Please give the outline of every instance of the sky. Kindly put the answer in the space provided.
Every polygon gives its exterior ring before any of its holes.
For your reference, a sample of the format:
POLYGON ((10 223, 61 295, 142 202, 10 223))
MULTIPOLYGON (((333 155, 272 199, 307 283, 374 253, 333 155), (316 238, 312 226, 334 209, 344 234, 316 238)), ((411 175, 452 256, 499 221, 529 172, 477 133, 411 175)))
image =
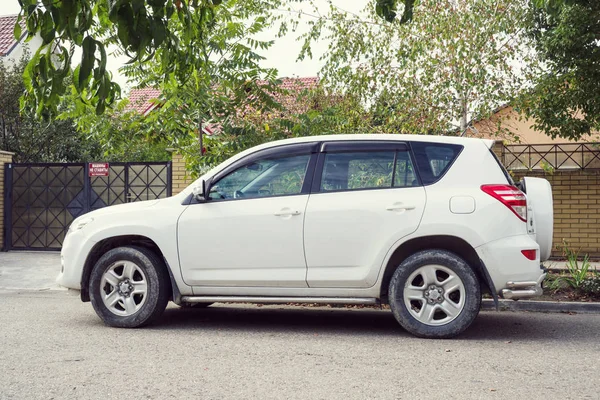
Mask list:
MULTIPOLYGON (((314 58, 300 62, 296 62, 297 56, 300 51, 302 44, 296 40, 296 36, 289 35, 283 38, 277 38, 277 29, 275 28, 264 32, 256 38, 264 40, 273 39, 276 43, 269 49, 261 54, 266 58, 263 62, 263 67, 270 67, 278 69, 280 77, 309 77, 317 75, 322 66, 323 62, 319 60, 319 56, 327 50, 327 42, 323 40, 313 47, 314 58)), ((120 74, 118 70, 127 60, 125 56, 118 57, 114 56, 110 56, 108 62, 108 69, 113 73, 115 81, 126 89, 128 86, 124 77, 120 74)), ((368 0, 334 0, 333 3, 349 11, 358 13, 366 5, 368 0)), ((0 0, 0 15, 16 14, 21 10, 17 0, 0 0)), ((327 7, 327 0, 314 0, 323 8, 327 7)), ((306 5, 298 5, 298 9, 304 8, 306 12, 310 10, 310 6, 306 5)), ((302 32, 302 26, 299 31, 302 32)))

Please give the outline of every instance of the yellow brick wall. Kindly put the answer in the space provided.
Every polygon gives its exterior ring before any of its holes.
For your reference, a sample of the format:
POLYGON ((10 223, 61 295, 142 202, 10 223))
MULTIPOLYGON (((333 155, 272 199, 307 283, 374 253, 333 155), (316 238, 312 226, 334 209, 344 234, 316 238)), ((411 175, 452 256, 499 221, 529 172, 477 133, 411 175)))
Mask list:
MULTIPOLYGON (((600 170, 575 170, 571 171, 556 171, 552 174, 546 174, 542 172, 512 172, 516 182, 524 176, 536 176, 548 179, 552 186, 554 202, 554 226, 553 243, 555 247, 561 244, 564 238, 573 249, 595 256, 600 256, 600 203, 598 199, 600 194, 600 170)), ((561 252, 555 249, 552 255, 560 256, 561 252)))
POLYGON ((504 154, 505 148, 502 140, 497 140, 492 147, 492 149, 495 154, 501 162, 504 162, 504 154))
POLYGON ((5 196, 4 189, 5 185, 4 179, 4 175, 5 163, 12 163, 12 153, 0 151, 0 249, 4 249, 4 200, 5 196))
POLYGON ((187 173, 185 161, 182 155, 174 152, 172 155, 172 195, 175 195, 179 193, 188 186, 193 181, 189 174, 187 173))

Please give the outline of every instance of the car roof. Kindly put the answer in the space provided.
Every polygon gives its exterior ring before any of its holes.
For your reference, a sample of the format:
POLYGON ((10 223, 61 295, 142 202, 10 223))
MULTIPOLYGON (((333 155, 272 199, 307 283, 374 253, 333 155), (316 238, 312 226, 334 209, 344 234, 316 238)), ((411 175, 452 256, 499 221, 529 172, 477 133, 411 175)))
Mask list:
POLYGON ((489 139, 469 138, 450 136, 427 135, 405 134, 339 134, 335 135, 329 135, 311 136, 287 139, 265 143, 254 148, 254 150, 290 144, 299 143, 333 141, 416 141, 425 142, 444 143, 465 145, 471 145, 476 144, 481 145, 482 141, 489 149, 493 145, 494 141, 489 139))

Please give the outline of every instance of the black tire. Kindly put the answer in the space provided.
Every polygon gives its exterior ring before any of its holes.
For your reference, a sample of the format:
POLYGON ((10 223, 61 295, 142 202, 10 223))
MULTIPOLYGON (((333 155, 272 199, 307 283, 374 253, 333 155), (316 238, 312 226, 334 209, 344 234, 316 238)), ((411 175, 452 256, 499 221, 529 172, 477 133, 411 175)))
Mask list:
MULTIPOLYGON (((399 265, 393 275, 389 285, 389 301, 391 309, 396 319, 401 326, 413 335, 424 338, 449 338, 454 337, 465 331, 472 323, 478 315, 481 304, 481 290, 479 281, 473 269, 461 258, 455 254, 445 250, 434 249, 421 251, 410 256, 399 265), (450 270, 461 280, 464 287, 464 305, 461 311, 447 323, 434 326, 424 323, 411 314, 421 311, 415 308, 408 309, 404 299, 404 292, 406 287, 415 282, 407 282, 411 275, 424 266, 441 266, 450 270)), ((451 301, 440 295, 440 302, 451 301)), ((427 301, 424 296, 422 307, 426 306, 427 301)), ((416 279, 423 279, 418 274, 416 279)), ((427 287, 424 282, 423 287, 427 287)), ((419 300, 415 303, 419 305, 419 300)), ((448 316, 444 318, 452 318, 448 316)))
POLYGON ((214 304, 213 302, 199 303, 193 303, 183 302, 180 304, 178 304, 179 307, 187 309, 197 309, 206 308, 214 304))
POLYGON ((89 289, 90 297, 93 308, 106 325, 113 327, 126 328, 137 328, 151 323, 157 320, 165 310, 171 294, 170 280, 164 263, 161 258, 151 251, 145 248, 133 246, 113 248, 105 253, 97 262, 92 271, 89 283, 89 289), (136 312, 131 315, 124 316, 113 313, 104 303, 101 292, 101 284, 104 273, 108 271, 111 266, 121 261, 133 262, 144 273, 147 283, 147 289, 144 301, 136 312))

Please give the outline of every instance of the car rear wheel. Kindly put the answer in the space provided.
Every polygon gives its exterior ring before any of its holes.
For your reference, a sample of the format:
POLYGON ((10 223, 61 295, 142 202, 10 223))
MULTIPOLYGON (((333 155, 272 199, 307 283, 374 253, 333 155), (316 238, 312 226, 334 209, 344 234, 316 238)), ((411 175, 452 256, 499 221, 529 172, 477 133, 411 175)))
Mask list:
POLYGON ((133 246, 115 248, 105 253, 97 262, 90 277, 89 289, 90 297, 94 310, 107 326, 130 328, 140 327, 156 320, 163 312, 169 300, 170 294, 170 286, 165 265, 159 257, 148 249, 133 246))
POLYGON ((389 298, 390 306, 396 319, 404 329, 417 336, 427 338, 448 338, 456 336, 468 328, 477 316, 481 305, 481 296, 480 285, 476 275, 465 261, 453 253, 443 250, 425 250, 408 257, 396 270, 391 280, 389 288, 389 298))

